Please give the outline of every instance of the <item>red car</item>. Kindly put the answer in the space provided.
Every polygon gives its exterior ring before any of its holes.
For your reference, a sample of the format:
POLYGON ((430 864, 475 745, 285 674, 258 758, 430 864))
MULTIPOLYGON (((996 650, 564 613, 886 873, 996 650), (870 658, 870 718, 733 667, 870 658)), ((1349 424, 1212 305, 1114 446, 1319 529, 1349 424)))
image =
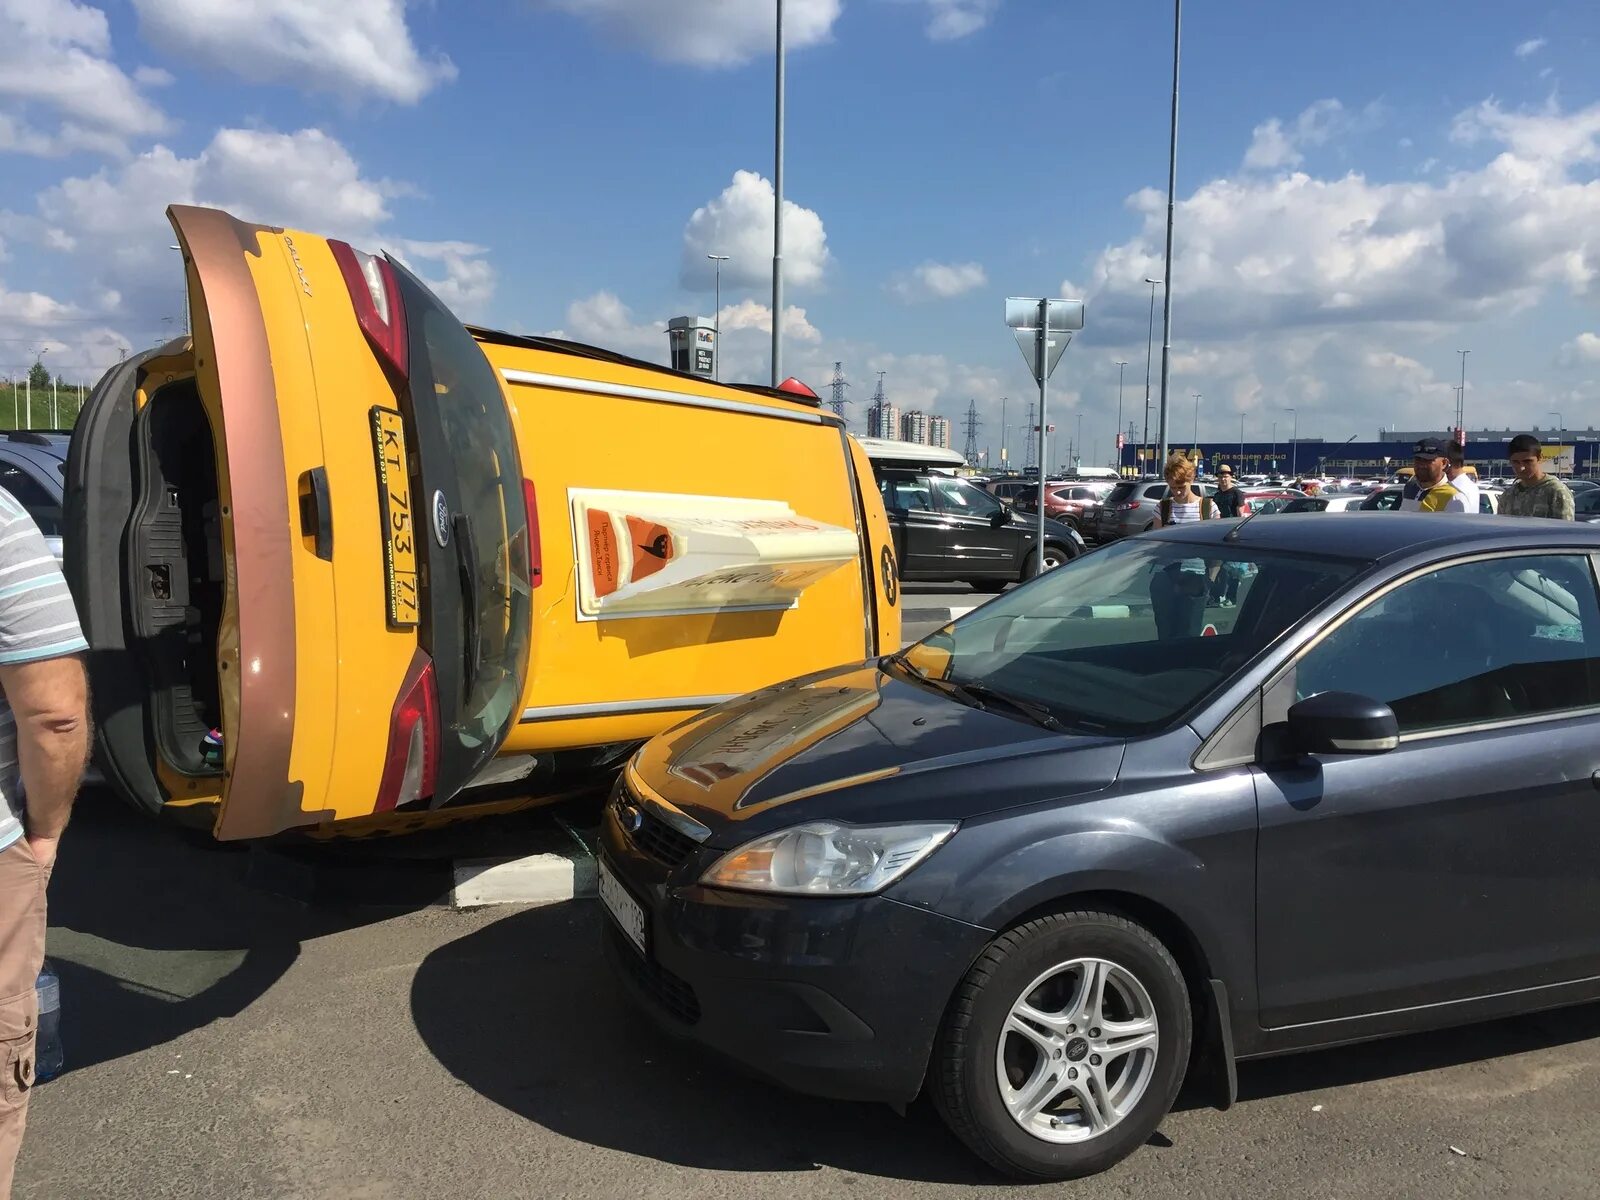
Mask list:
POLYGON ((1303 498, 1305 493, 1293 488, 1285 487, 1245 488, 1240 511, 1240 516, 1247 516, 1253 513, 1264 515, 1279 512, 1292 500, 1303 498))
MULTIPOLYGON (((1045 497, 1047 516, 1064 522, 1081 531, 1083 513, 1085 509, 1102 501, 1115 485, 1115 481, 1095 482, 1083 482, 1047 483, 1045 497)), ((1017 496, 1013 503, 1014 509, 1024 512, 1037 512, 1037 489, 1017 496)))

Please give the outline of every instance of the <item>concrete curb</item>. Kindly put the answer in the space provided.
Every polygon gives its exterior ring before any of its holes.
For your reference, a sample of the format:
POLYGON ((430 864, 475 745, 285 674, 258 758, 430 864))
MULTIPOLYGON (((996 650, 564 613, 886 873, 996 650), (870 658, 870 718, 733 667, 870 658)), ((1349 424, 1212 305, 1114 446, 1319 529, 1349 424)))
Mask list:
POLYGON ((582 848, 575 848, 508 859, 457 860, 450 903, 456 909, 469 909, 504 904, 550 904, 595 896, 596 868, 594 856, 582 848))

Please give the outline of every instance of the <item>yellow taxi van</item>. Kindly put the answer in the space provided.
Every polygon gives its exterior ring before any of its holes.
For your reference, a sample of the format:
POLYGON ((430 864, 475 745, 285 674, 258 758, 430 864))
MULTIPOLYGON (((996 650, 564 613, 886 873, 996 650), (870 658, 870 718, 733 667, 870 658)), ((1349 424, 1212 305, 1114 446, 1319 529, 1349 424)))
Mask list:
POLYGON ((898 581, 888 524, 867 456, 810 391, 720 384, 570 342, 465 328, 403 264, 315 234, 242 222, 216 209, 169 208, 185 263, 193 333, 115 366, 86 401, 67 459, 65 568, 89 639, 98 761, 112 787, 139 808, 207 824, 219 839, 398 832, 477 811, 534 804, 560 792, 562 780, 616 763, 628 747, 716 703, 793 676, 899 649, 898 581))

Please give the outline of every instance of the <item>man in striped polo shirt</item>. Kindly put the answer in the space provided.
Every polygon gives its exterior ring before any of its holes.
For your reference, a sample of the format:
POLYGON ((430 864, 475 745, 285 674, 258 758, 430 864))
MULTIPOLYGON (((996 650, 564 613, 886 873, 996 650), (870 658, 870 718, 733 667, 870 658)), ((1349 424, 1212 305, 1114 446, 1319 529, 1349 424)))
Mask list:
POLYGON ((9 1197, 33 1079, 37 1008, 35 982, 43 962, 46 927, 46 885, 88 755, 89 729, 86 675, 80 654, 87 648, 67 585, 37 526, 17 501, 0 488, 0 1028, 0 1197, 9 1197))

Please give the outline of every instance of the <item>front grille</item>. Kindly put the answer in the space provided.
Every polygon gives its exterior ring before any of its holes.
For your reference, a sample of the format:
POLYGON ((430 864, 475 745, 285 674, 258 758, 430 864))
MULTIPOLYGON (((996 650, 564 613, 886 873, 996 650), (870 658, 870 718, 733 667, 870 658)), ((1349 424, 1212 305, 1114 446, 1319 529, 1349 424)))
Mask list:
POLYGON ((639 827, 629 835, 635 846, 643 853, 672 868, 676 868, 689 860, 699 847, 699 843, 681 833, 646 809, 640 808, 641 819, 639 827))
POLYGON ((640 954, 636 948, 614 924, 608 920, 606 934, 611 944, 613 958, 647 997, 674 1019, 686 1025, 695 1025, 701 1017, 700 1004, 692 986, 650 958, 640 954))

